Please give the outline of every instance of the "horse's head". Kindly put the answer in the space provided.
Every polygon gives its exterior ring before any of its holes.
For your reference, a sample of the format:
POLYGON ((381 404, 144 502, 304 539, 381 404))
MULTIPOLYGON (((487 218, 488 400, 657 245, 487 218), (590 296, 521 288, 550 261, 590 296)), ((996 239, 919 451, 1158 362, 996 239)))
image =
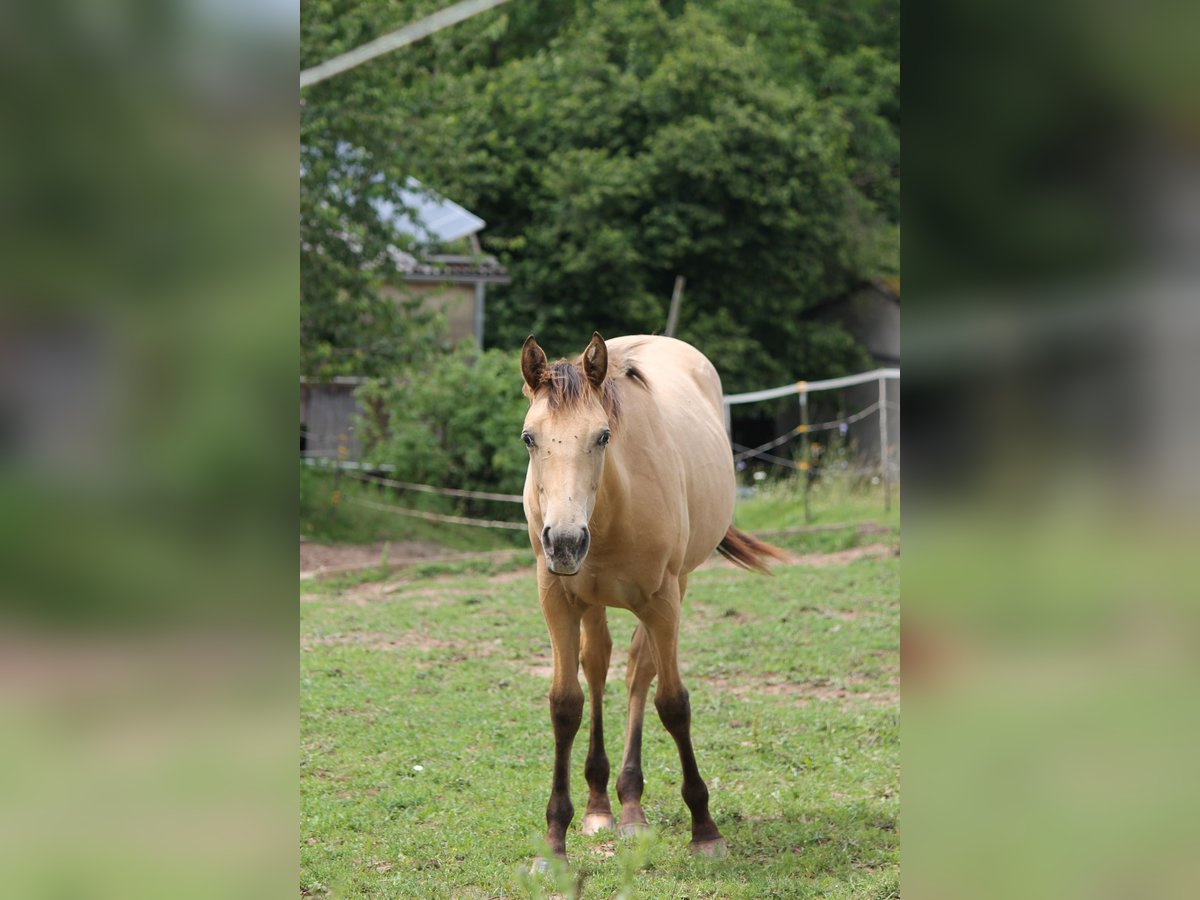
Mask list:
POLYGON ((546 355, 531 335, 523 344, 521 362, 526 394, 531 402, 521 435, 530 453, 529 483, 535 491, 543 525, 540 536, 548 569, 558 575, 576 575, 588 552, 591 536, 588 529, 603 469, 606 448, 616 424, 617 402, 616 388, 608 377, 608 352, 603 338, 596 332, 578 360, 548 363, 546 355))

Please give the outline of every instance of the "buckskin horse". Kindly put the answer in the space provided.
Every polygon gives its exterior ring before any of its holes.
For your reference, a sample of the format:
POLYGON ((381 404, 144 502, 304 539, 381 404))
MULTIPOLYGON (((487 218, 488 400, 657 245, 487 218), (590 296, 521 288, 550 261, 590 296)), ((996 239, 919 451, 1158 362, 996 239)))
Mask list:
POLYGON ((566 854, 566 832, 575 812, 568 792, 571 747, 582 721, 584 698, 577 673, 581 664, 591 699, 590 738, 584 773, 590 793, 581 828, 585 835, 613 828, 614 818, 607 791, 610 768, 604 745, 602 703, 612 646, 606 608, 626 608, 638 618, 627 661, 628 716, 624 752, 616 785, 620 806, 619 835, 631 834, 648 823, 642 807, 641 738, 647 690, 657 675, 654 706, 678 750, 682 771, 682 795, 692 819, 691 851, 710 856, 724 856, 726 845, 708 810, 709 791, 699 772, 690 735, 690 705, 677 660, 681 606, 689 574, 717 550, 741 567, 767 572, 765 560, 780 552, 732 527, 736 477, 724 427, 720 378, 708 359, 687 343, 663 336, 626 336, 607 342, 596 332, 579 359, 551 362, 531 335, 520 354, 524 391, 530 402, 521 436, 530 454, 523 498, 531 543, 536 554, 539 600, 552 642, 553 672, 549 700, 555 747, 552 787, 546 814, 549 849, 560 857, 566 854))

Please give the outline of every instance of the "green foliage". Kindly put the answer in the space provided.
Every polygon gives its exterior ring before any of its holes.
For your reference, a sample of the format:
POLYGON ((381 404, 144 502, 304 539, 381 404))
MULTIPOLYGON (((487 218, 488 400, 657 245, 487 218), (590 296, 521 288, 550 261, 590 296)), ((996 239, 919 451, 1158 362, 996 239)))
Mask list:
MULTIPOLYGON (((427 363, 402 370, 394 380, 371 382, 358 390, 359 401, 371 412, 364 416, 362 429, 369 462, 394 465, 396 479, 465 489, 520 494, 529 457, 518 436, 527 405, 522 393, 518 355, 495 350, 481 351, 468 340, 449 353, 427 363)), ((485 507, 463 503, 464 510, 485 510, 491 518, 520 518, 520 508, 508 503, 499 511, 495 503, 485 507)))
POLYGON ((431 323, 417 314, 416 304, 395 301, 379 293, 390 264, 388 246, 406 243, 383 222, 368 201, 372 199, 394 200, 403 174, 392 170, 390 178, 374 181, 387 141, 361 134, 358 146, 344 140, 326 116, 306 106, 302 124, 300 212, 302 245, 300 313, 301 372, 320 379, 340 375, 382 375, 411 360, 412 349, 422 347, 431 323), (364 144, 377 144, 370 150, 364 144))
MULTIPOLYGON (((386 369, 389 332, 403 325, 378 308, 376 286, 366 274, 386 240, 361 198, 386 194, 407 175, 415 175, 485 218, 484 244, 508 265, 514 282, 489 294, 487 344, 512 349, 531 331, 547 346, 574 348, 594 327, 607 335, 662 330, 674 276, 688 278, 678 334, 710 355, 733 392, 796 376, 823 377, 864 367, 865 355, 837 326, 805 321, 805 311, 871 277, 899 274, 898 14, 894 2, 796 5, 783 1, 656 4, 639 0, 594 4, 562 1, 506 6, 306 91, 302 122, 305 168, 301 236, 325 255, 305 264, 306 347, 327 347, 316 359, 386 369), (350 222, 355 242, 342 238, 350 222)), ((430 3, 309 2, 302 5, 303 60, 306 66, 434 9, 430 3)))

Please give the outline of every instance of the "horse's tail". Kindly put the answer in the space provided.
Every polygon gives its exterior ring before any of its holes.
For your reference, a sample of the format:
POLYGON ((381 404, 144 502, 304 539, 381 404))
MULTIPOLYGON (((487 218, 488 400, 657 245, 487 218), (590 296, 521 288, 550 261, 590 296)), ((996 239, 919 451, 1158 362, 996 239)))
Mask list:
POLYGON ((737 566, 764 574, 772 574, 766 563, 766 559, 784 560, 786 557, 783 551, 735 528, 731 525, 717 548, 718 552, 737 566))

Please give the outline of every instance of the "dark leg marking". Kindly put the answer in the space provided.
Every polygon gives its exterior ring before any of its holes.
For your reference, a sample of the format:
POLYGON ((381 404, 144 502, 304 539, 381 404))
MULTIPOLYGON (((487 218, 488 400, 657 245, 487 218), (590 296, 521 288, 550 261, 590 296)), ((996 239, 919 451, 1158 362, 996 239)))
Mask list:
POLYGON ((708 810, 709 792, 698 770, 690 735, 690 703, 686 689, 680 688, 679 693, 673 696, 655 695, 655 705, 663 725, 675 741, 680 757, 683 780, 681 795, 692 814, 692 844, 721 839, 721 835, 708 810))
POLYGON ((547 839, 553 852, 559 855, 565 855, 565 835, 575 812, 569 796, 569 767, 572 744, 582 720, 583 697, 581 692, 564 696, 550 695, 551 717, 555 740, 555 756, 551 796, 547 807, 546 818, 548 828, 547 839))

